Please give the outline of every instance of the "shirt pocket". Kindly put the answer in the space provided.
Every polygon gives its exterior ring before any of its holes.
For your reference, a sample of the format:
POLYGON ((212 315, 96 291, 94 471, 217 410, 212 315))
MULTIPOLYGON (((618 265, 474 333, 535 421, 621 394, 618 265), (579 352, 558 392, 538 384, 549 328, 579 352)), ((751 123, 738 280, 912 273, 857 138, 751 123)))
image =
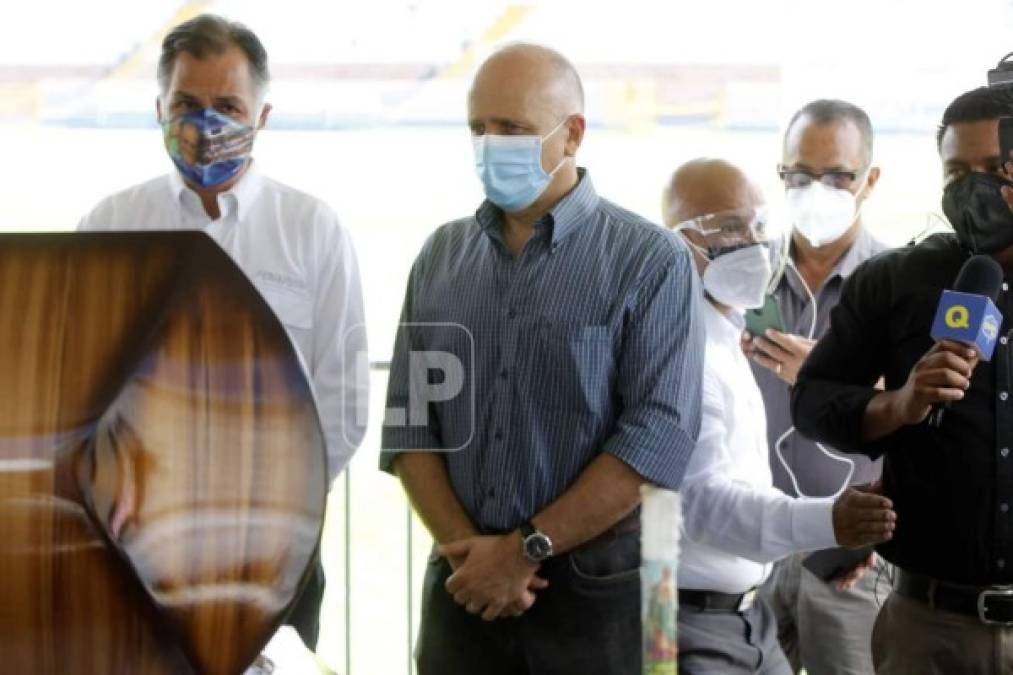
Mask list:
POLYGON ((313 299, 307 291, 292 288, 282 285, 264 281, 259 281, 257 285, 261 293, 271 308, 286 328, 302 331, 311 331, 313 327, 313 299))
POLYGON ((607 406, 613 371, 612 337, 607 325, 551 324, 545 323, 536 328, 530 361, 529 383, 532 389, 532 399, 545 409, 602 414, 607 406))

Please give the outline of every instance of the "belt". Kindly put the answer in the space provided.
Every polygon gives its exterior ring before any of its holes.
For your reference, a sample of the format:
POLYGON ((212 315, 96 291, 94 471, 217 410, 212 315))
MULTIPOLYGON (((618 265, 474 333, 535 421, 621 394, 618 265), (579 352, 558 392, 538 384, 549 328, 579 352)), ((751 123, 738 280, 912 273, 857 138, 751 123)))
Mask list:
POLYGON ((710 591, 683 589, 678 589, 678 600, 680 607, 687 607, 705 612, 730 613, 739 613, 744 612, 751 608, 756 598, 757 590, 756 586, 743 594, 732 594, 710 591))
POLYGON ((927 604, 932 608, 977 617, 983 623, 987 624, 1009 626, 1013 625, 1013 586, 969 586, 954 584, 915 574, 896 568, 895 590, 901 595, 927 604))

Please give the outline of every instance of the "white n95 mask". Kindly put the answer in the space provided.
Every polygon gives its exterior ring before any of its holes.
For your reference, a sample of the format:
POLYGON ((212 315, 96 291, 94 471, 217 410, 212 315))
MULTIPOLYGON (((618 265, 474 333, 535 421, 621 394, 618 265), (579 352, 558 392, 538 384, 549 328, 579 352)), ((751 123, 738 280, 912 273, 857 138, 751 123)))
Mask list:
POLYGON ((787 208, 794 228, 814 247, 819 247, 837 240, 848 230, 858 217, 857 197, 848 190, 829 187, 814 179, 808 186, 788 189, 786 194, 787 208))
POLYGON ((702 281, 705 291, 718 302, 724 305, 741 310, 759 307, 763 305, 765 297, 773 272, 768 247, 763 244, 752 244, 723 254, 711 259, 702 276, 702 281))

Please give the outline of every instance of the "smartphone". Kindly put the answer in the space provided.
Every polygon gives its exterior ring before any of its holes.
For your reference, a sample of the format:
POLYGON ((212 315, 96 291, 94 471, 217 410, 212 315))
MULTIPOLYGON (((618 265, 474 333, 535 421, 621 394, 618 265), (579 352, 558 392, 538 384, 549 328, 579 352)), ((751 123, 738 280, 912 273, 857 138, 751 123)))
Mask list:
POLYGON ((803 559, 802 565, 823 581, 828 583, 841 578, 870 556, 874 549, 871 545, 857 549, 843 548, 833 548, 816 551, 803 559))
POLYGON ((745 313, 746 328, 752 336, 763 336, 769 328, 782 332, 786 332, 785 323, 776 297, 767 293, 763 306, 757 308, 747 309, 745 313))

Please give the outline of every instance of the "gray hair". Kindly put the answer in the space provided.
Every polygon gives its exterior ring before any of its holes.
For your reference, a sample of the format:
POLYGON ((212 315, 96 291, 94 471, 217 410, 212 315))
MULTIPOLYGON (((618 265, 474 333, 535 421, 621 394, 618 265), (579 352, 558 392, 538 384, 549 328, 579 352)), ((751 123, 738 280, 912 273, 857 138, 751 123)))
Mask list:
POLYGON ((851 121, 858 129, 862 138, 865 157, 865 167, 871 163, 873 154, 873 129, 871 121, 867 113, 857 106, 846 101, 833 99, 820 99, 808 103, 796 112, 792 117, 785 131, 784 141, 785 147, 790 132, 795 123, 804 116, 819 124, 835 123, 845 121, 851 121))
POLYGON ((163 41, 157 71, 157 77, 160 88, 163 93, 167 90, 176 60, 180 53, 188 53, 199 60, 210 54, 220 55, 232 46, 238 47, 247 57, 252 78, 259 97, 264 95, 270 79, 267 53, 256 34, 241 23, 228 20, 214 14, 202 14, 178 25, 169 32, 163 41))

